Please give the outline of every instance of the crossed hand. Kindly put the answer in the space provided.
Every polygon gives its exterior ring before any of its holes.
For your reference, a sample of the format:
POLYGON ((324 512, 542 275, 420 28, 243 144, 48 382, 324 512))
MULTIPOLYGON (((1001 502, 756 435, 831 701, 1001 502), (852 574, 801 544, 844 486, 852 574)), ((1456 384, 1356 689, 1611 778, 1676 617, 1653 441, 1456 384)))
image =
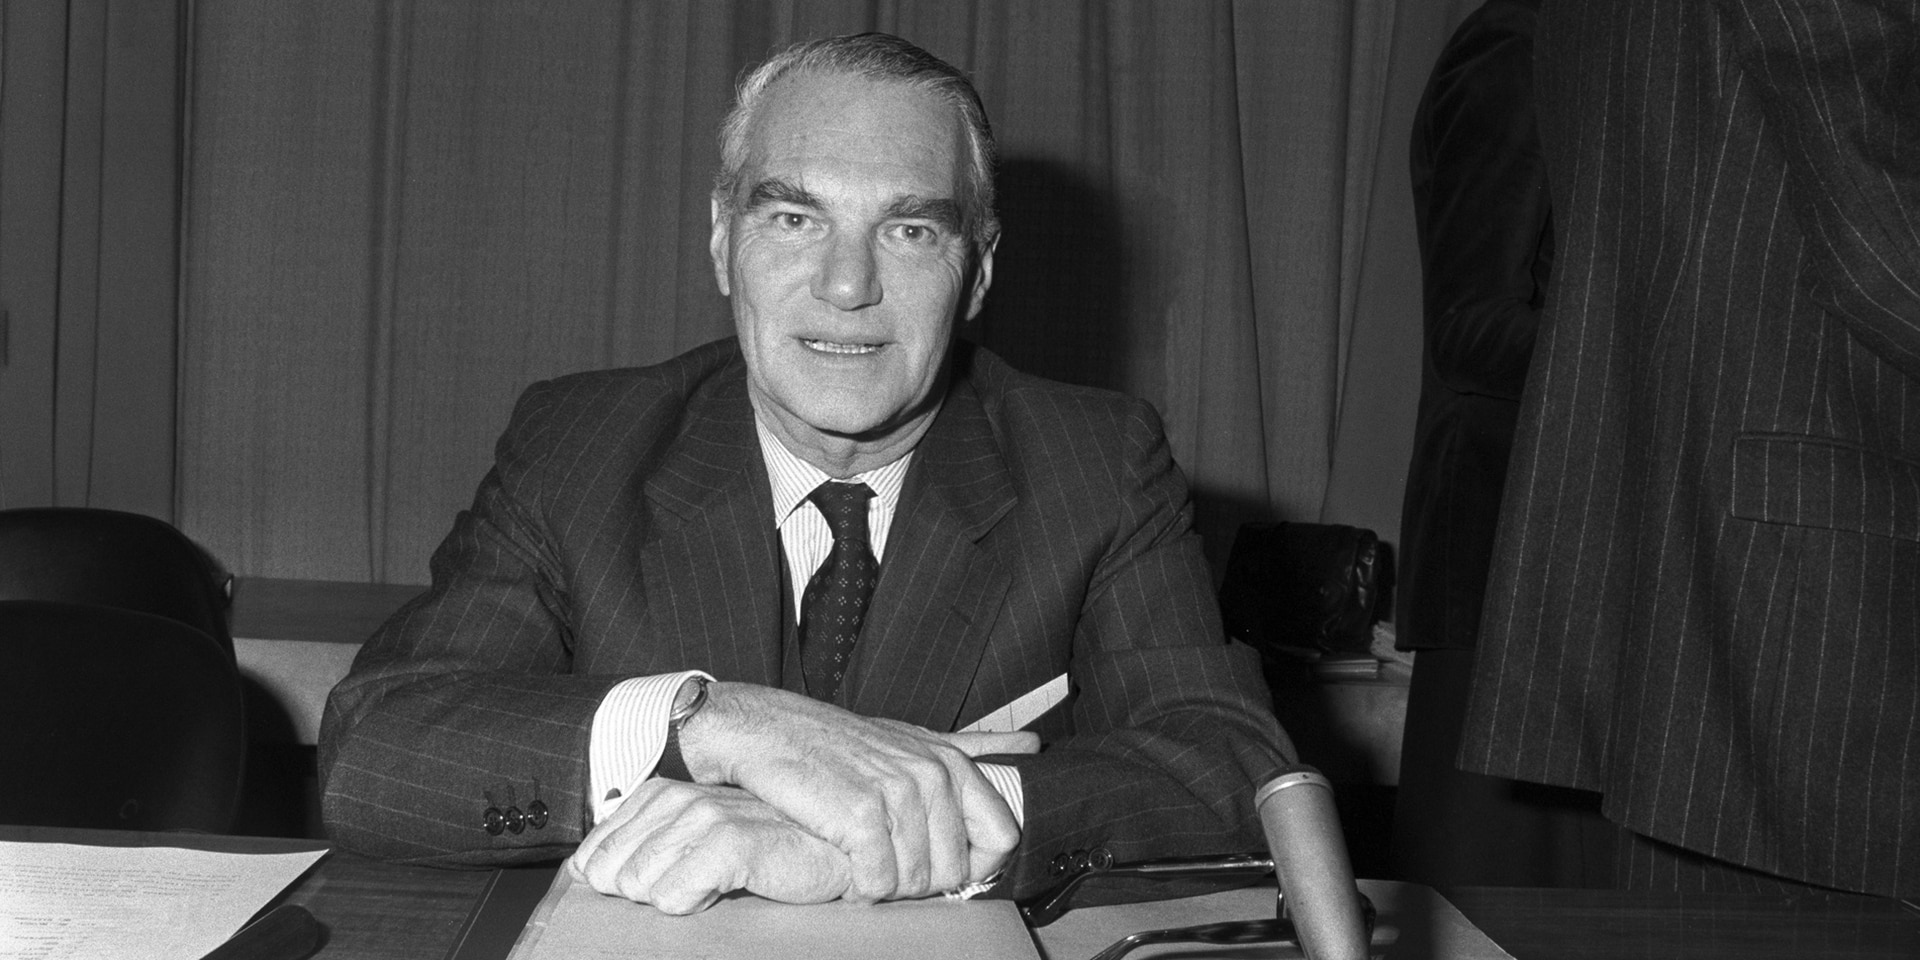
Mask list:
POLYGON ((650 778, 589 833, 568 865, 598 892, 650 903, 668 914, 698 913, 723 894, 741 889, 782 902, 811 903, 843 898, 860 902, 927 896, 986 879, 1000 869, 1018 841, 1020 831, 1006 803, 973 763, 973 756, 1037 752, 1039 739, 1032 733, 939 733, 898 721, 869 718, 793 693, 756 685, 713 683, 707 705, 681 732, 681 749, 696 783, 650 778))

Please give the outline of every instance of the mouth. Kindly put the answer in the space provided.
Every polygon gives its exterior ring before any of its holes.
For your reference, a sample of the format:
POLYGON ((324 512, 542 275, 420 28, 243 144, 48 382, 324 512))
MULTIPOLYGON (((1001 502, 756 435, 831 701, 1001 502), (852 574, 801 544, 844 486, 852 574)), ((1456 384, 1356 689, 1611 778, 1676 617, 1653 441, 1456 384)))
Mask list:
POLYGON ((821 353, 843 356, 856 356, 874 353, 882 349, 883 344, 873 343, 844 342, 815 339, 801 338, 800 342, 810 350, 821 353))

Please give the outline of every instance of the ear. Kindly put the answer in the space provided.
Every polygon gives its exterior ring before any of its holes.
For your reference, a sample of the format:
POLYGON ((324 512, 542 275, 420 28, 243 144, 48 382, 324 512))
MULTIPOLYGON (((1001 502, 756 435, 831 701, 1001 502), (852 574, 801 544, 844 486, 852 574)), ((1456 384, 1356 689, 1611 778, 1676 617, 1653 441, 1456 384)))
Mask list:
POLYGON ((717 286, 722 296, 730 296, 730 237, 731 217, 724 213, 718 195, 710 197, 710 210, 711 226, 709 250, 717 286))
POLYGON ((974 270, 972 288, 969 295, 970 301, 965 315, 967 320, 973 320, 983 307, 985 296, 992 282, 994 254, 999 240, 998 233, 983 246, 977 257, 974 270))

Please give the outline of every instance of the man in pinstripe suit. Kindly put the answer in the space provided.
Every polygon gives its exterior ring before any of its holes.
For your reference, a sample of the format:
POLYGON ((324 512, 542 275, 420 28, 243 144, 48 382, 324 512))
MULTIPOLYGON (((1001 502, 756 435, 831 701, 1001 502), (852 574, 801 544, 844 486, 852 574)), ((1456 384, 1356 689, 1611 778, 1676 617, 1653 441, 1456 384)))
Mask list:
POLYGON ((1764 888, 1794 882, 1883 894, 1920 892, 1920 445, 1920 11, 1912 1, 1774 0, 1759 2, 1607 1, 1545 5, 1539 34, 1537 92, 1560 250, 1511 465, 1462 760, 1469 770, 1600 791, 1606 816, 1625 828, 1611 880, 1638 888, 1764 888))
POLYGON ((373 855, 430 862, 498 863, 561 857, 598 890, 688 913, 737 888, 792 902, 913 897, 946 891, 1025 896, 1099 846, 1122 858, 1258 848, 1251 793, 1289 759, 1251 653, 1224 641, 1181 478, 1151 408, 1135 400, 1030 378, 952 340, 955 321, 977 310, 993 275, 992 143, 976 94, 958 71, 896 38, 866 35, 798 46, 746 77, 723 133, 723 171, 714 191, 711 256, 739 334, 654 367, 566 376, 528 389, 498 447, 496 466, 433 559, 433 587, 375 634, 329 701, 321 742, 324 817, 339 843, 373 855), (837 481, 861 482, 878 581, 850 656, 831 681, 816 673, 795 628, 810 574, 842 549, 809 492, 837 481), (1030 721, 1006 713, 1059 686, 1066 702, 1030 721))

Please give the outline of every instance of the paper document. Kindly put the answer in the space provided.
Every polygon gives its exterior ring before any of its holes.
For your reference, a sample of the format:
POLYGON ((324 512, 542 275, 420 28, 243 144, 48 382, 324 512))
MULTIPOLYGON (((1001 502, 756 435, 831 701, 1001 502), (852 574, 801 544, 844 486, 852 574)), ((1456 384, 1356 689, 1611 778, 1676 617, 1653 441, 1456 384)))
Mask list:
POLYGON ((1069 674, 1062 673, 1050 681, 1004 706, 985 715, 959 732, 1010 732, 1019 730, 1064 699, 1069 691, 1069 674))
POLYGON ((586 884, 573 882, 564 866, 510 954, 512 960, 626 960, 639 956, 664 960, 795 957, 807 960, 868 960, 909 956, 917 960, 1018 960, 1039 957, 1015 907, 1010 901, 950 901, 942 898, 860 905, 840 901, 816 905, 789 905, 743 895, 725 898, 704 912, 685 917, 664 915, 653 907, 599 894, 586 884))
POLYGON ((231 854, 161 847, 124 847, 0 841, 0 960, 197 960, 232 936, 243 924, 324 855, 324 850, 282 854, 231 854))

